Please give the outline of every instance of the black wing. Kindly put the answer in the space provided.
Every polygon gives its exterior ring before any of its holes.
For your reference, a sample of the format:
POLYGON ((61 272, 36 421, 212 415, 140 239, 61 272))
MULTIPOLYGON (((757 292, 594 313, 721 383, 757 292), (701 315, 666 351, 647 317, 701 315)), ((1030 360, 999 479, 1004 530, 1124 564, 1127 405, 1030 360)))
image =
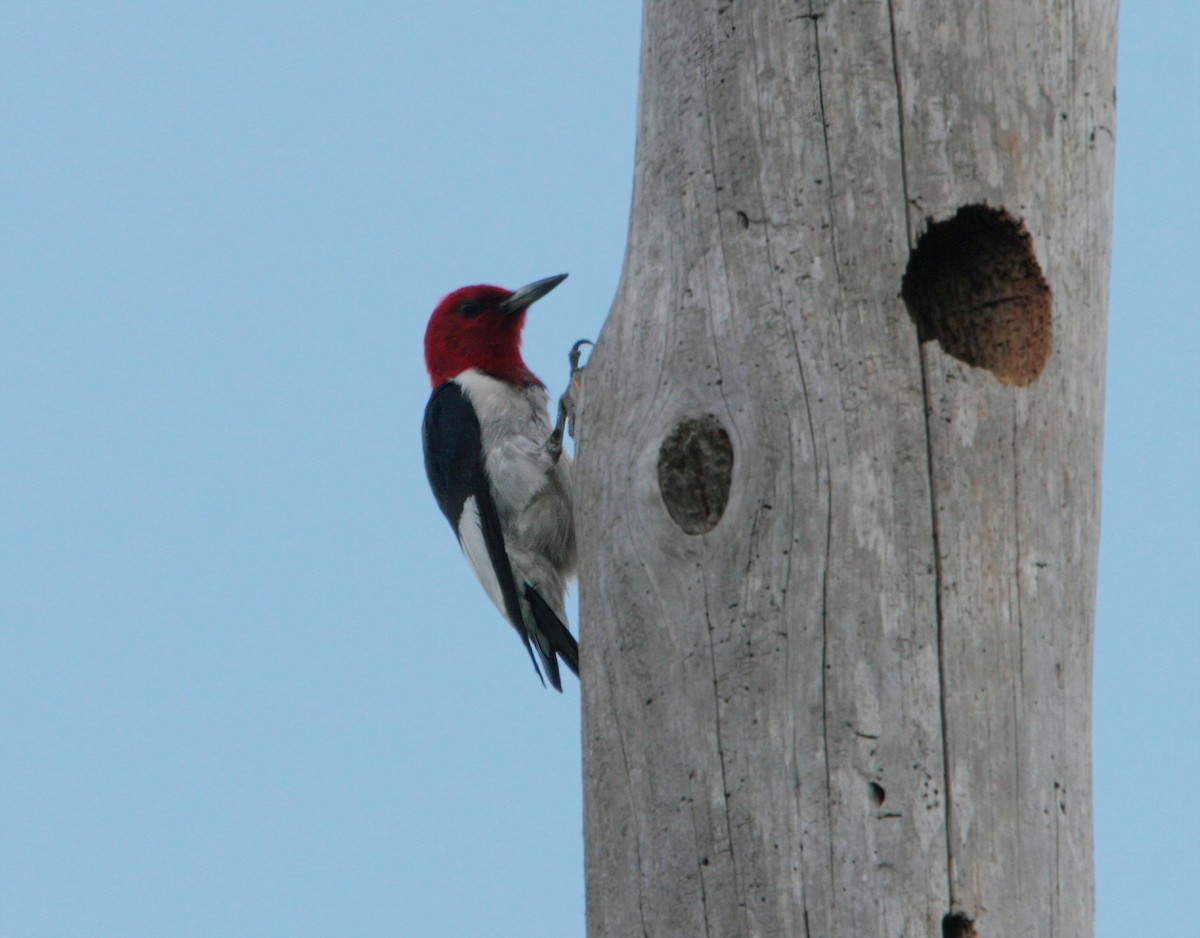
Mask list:
POLYGON ((439 507, 460 539, 459 527, 466 501, 473 497, 489 559, 499 584, 508 618, 520 636, 541 679, 541 675, 523 621, 515 579, 505 546, 498 514, 484 467, 480 426, 474 408, 457 383, 450 381, 439 386, 432 395, 425 412, 422 434, 425 464, 428 479, 439 507))

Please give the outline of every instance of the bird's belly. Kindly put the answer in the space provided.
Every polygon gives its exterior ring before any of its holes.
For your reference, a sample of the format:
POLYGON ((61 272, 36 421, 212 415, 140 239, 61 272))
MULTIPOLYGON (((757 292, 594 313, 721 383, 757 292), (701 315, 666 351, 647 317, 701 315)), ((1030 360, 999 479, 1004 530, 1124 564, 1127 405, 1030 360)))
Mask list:
POLYGON ((538 447, 539 454, 521 458, 510 452, 506 458, 488 459, 487 467, 505 541, 511 551, 541 555, 566 575, 574 568, 575 549, 570 491, 570 458, 564 453, 557 462, 548 456, 543 445, 538 447))

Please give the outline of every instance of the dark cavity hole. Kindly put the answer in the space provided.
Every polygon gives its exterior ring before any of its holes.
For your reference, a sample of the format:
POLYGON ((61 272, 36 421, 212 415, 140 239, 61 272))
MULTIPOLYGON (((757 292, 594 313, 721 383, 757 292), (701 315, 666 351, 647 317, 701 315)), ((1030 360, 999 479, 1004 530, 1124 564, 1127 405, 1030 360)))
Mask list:
POLYGON ((882 806, 886 799, 886 793, 884 787, 872 781, 869 785, 869 791, 872 802, 877 808, 882 806))
POLYGON ((1052 295, 1033 250, 1032 239, 1023 224, 1006 211, 981 204, 962 207, 951 220, 930 223, 912 252, 902 283, 902 297, 917 327, 919 342, 937 341, 945 352, 968 364, 990 370, 1003 385, 1028 386, 1040 376, 1052 349, 1052 295))
POLYGON ((702 534, 716 527, 727 505, 731 483, 733 462, 733 448, 729 436, 715 415, 708 414, 698 418, 684 420, 676 425, 660 447, 657 470, 661 496, 671 518, 688 534, 702 534))
POLYGON ((944 916, 942 923, 943 938, 976 938, 977 934, 973 921, 965 914, 961 912, 952 912, 944 916))

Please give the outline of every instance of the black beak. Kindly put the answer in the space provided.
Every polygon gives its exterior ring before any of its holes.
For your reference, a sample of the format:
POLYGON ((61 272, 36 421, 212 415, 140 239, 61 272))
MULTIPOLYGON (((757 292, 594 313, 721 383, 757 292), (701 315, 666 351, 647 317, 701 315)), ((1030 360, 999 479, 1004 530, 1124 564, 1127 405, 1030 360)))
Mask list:
POLYGON ((569 276, 564 273, 533 282, 515 291, 510 297, 498 304, 498 309, 503 313, 515 313, 526 308, 536 301, 544 296, 569 276))

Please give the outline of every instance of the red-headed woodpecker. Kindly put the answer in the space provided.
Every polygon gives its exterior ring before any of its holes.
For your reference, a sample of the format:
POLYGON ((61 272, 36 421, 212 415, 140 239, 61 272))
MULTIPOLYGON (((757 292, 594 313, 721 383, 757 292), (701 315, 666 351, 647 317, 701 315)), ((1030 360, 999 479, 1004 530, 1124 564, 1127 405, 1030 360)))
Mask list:
POLYGON ((564 280, 565 274, 538 281, 516 291, 484 285, 461 287, 441 300, 428 323, 424 356, 434 390, 424 415, 423 441, 426 470, 436 501, 454 530, 463 551, 489 597, 518 632, 537 670, 561 691, 558 657, 578 675, 578 645, 566 626, 564 596, 568 578, 573 574, 576 554, 572 514, 570 457, 561 452, 561 439, 551 442, 547 389, 527 367, 520 353, 521 336, 528 307, 564 280))

